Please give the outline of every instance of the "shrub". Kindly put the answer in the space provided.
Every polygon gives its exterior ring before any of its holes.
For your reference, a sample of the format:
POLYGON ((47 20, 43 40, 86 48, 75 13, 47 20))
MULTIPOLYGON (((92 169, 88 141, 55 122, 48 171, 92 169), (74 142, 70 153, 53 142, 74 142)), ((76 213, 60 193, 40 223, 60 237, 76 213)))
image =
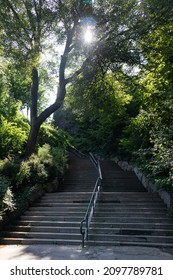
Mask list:
POLYGON ((0 215, 1 217, 3 213, 8 210, 13 211, 15 207, 14 201, 13 198, 13 194, 10 188, 10 181, 6 178, 4 176, 0 176, 0 215))
POLYGON ((72 140, 70 136, 67 132, 63 131, 64 130, 57 129, 49 125, 42 125, 40 129, 38 140, 38 142, 39 146, 43 146, 44 144, 48 144, 52 147, 57 147, 61 148, 66 149, 71 145, 72 140))
POLYGON ((20 167, 19 171, 16 178, 17 184, 17 186, 29 184, 32 185, 38 183, 43 183, 47 180, 48 176, 44 164, 39 158, 36 154, 32 154, 29 159, 22 161, 20 167))
POLYGON ((146 164, 146 167, 147 171, 151 173, 153 178, 155 178, 155 182, 169 192, 173 193, 173 187, 172 189, 173 181, 173 152, 172 147, 173 143, 172 138, 173 130, 169 128, 163 127, 158 130, 154 130, 151 135, 151 141, 153 144, 153 148, 151 149, 152 153, 152 157, 150 159, 146 164))
POLYGON ((0 156, 1 158, 6 156, 9 155, 21 155, 23 152, 24 145, 26 142, 27 138, 27 134, 25 130, 22 129, 24 128, 17 126, 19 125, 15 122, 11 122, 1 117, 0 122, 0 156))
POLYGON ((53 165, 56 169, 56 174, 62 176, 64 172, 68 165, 67 164, 67 155, 66 151, 62 148, 52 148, 51 153, 53 157, 53 165))
POLYGON ((50 145, 46 144, 44 145, 38 149, 38 154, 32 154, 28 159, 21 162, 20 169, 17 175, 17 184, 18 186, 28 184, 32 185, 40 183, 44 183, 49 180, 53 178, 63 174, 64 171, 67 166, 67 157, 66 152, 64 149, 56 148, 51 148, 50 145))
POLYGON ((131 118, 130 123, 124 130, 124 136, 120 141, 119 148, 120 146, 120 151, 125 151, 129 153, 129 154, 133 154, 135 152, 139 149, 145 149, 151 146, 150 137, 150 132, 151 128, 153 125, 154 115, 150 114, 143 110, 141 110, 140 114, 136 117, 135 118, 131 118))
POLYGON ((16 163, 12 157, 7 157, 9 158, 5 158, 2 160, 0 160, 0 174, 4 176, 9 179, 12 185, 14 186, 16 181, 16 174, 18 173, 19 169, 19 163, 16 163))

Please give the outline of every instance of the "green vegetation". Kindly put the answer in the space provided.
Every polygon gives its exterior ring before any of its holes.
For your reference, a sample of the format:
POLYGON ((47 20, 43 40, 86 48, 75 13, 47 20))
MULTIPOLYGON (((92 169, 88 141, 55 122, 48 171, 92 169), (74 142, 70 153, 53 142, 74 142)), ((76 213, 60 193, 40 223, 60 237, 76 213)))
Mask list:
POLYGON ((12 192, 10 188, 10 183, 4 176, 0 176, 0 219, 1 219, 4 212, 8 210, 13 211, 15 208, 14 199, 13 201, 13 196, 12 192))
POLYGON ((56 177, 61 178, 68 164, 67 150, 72 144, 84 152, 91 151, 106 157, 117 154, 132 161, 144 170, 150 178, 172 194, 173 172, 173 67, 173 0, 130 0, 126 1, 98 0, 95 5, 88 1, 67 0, 63 1, 0 0, 0 37, 1 41, 0 50, 0 212, 11 210, 17 201, 24 201, 35 186, 49 182, 56 177), (93 35, 90 44, 85 44, 83 37, 89 24, 93 35), (54 92, 54 103, 50 104, 49 96, 54 92), (24 109, 28 113, 27 118, 22 113, 24 109), (65 50, 60 51, 60 44, 65 50), (54 113, 54 120, 49 118, 54 113))
MULTIPOLYGON (((17 160, 13 157, 6 157, 2 160, 0 160, 0 203, 1 201, 0 208, 1 214, 7 210, 13 211, 16 205, 18 210, 21 209, 21 210, 25 209, 29 204, 29 199, 36 191, 39 185, 41 185, 44 191, 47 183, 52 182, 56 178, 61 179, 64 173, 68 166, 67 155, 67 145, 68 141, 66 135, 65 141, 64 139, 65 144, 61 145, 61 140, 58 146, 50 146, 49 144, 45 144, 39 147, 37 153, 33 154, 27 159, 17 159, 17 160)), ((58 144, 58 139, 56 141, 58 144)))
POLYGON ((88 81, 83 77, 79 78, 73 86, 69 90, 66 100, 66 110, 71 111, 71 116, 77 127, 77 133, 75 130, 74 138, 74 142, 77 147, 85 152, 91 150, 94 152, 104 155, 111 155, 117 151, 117 146, 122 133, 122 129, 128 121, 128 114, 127 109, 132 97, 129 93, 125 85, 125 84, 129 82, 129 78, 125 74, 116 72, 116 74, 110 73, 103 76, 100 72, 92 79, 88 81))

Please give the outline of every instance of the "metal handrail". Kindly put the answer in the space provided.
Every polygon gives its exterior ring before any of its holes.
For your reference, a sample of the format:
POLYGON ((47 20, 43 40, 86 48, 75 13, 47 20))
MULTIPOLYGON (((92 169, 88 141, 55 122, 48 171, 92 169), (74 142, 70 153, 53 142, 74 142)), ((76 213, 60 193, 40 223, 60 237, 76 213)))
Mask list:
POLYGON ((69 150, 69 151, 73 153, 75 155, 80 158, 87 158, 88 156, 83 153, 74 147, 69 150))
POLYGON ((93 192, 92 193, 90 201, 85 215, 83 220, 81 221, 80 228, 80 232, 82 236, 82 247, 84 247, 85 241, 88 240, 88 236, 89 228, 93 214, 94 214, 94 209, 96 205, 97 200, 99 196, 100 191, 101 191, 102 180, 102 176, 100 164, 99 158, 97 161, 91 152, 90 154, 89 152, 89 157, 91 161, 94 165, 98 172, 98 175, 93 192))

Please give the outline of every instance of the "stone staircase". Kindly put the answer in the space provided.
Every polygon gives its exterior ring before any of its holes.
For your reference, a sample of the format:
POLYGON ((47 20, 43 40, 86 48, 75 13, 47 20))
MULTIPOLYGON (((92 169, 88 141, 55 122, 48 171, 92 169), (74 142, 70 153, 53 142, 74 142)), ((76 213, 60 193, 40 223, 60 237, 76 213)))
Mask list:
POLYGON ((81 243, 80 224, 85 214, 97 176, 97 172, 93 166, 89 159, 80 159, 70 153, 69 160, 69 167, 64 180, 59 188, 59 191, 55 193, 46 193, 37 204, 36 202, 24 215, 19 218, 21 219, 12 225, 8 226, 4 230, 0 232, 0 244, 75 244, 79 245, 81 243))
MULTIPOLYGON (((88 245, 129 245, 146 246, 173 247, 173 219, 168 218, 166 206, 163 203, 158 195, 154 193, 148 193, 141 184, 133 172, 125 172, 112 161, 102 161, 101 165, 103 173, 103 183, 102 192, 96 207, 94 215, 90 227, 88 245)), ((80 159, 73 155, 70 155, 70 164, 69 169, 62 184, 57 193, 48 193, 43 196, 40 202, 36 203, 14 224, 9 226, 1 233, 0 244, 70 244, 77 245, 81 244, 80 223, 85 214, 97 176, 97 173, 92 164, 88 159, 80 159)))
POLYGON ((95 214, 93 220, 93 228, 90 234, 90 244, 97 242, 97 244, 108 245, 130 245, 151 246, 164 247, 173 246, 173 221, 168 217, 166 208, 160 199, 157 194, 130 192, 121 192, 117 193, 109 192, 103 192, 101 198, 95 211, 95 214))
POLYGON ((130 245, 145 246, 168 247, 173 247, 173 219, 169 218, 167 209, 163 202, 157 193, 148 193, 137 178, 134 172, 128 171, 129 172, 122 171, 122 169, 112 161, 102 161, 101 165, 103 173, 103 186, 101 196, 97 205, 92 222, 92 228, 90 232, 89 244, 112 245, 130 245))

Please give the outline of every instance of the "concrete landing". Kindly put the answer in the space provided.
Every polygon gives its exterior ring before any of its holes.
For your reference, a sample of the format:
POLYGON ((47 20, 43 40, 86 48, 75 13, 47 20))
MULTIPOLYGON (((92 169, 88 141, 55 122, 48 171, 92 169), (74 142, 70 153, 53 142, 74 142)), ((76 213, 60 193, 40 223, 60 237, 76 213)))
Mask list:
POLYGON ((173 260, 173 249, 169 250, 164 250, 157 248, 138 247, 120 246, 122 247, 116 246, 111 247, 99 246, 95 246, 87 247, 83 249, 78 246, 68 246, 46 245, 28 245, 30 246, 22 245, 0 245, 0 260, 173 260))

